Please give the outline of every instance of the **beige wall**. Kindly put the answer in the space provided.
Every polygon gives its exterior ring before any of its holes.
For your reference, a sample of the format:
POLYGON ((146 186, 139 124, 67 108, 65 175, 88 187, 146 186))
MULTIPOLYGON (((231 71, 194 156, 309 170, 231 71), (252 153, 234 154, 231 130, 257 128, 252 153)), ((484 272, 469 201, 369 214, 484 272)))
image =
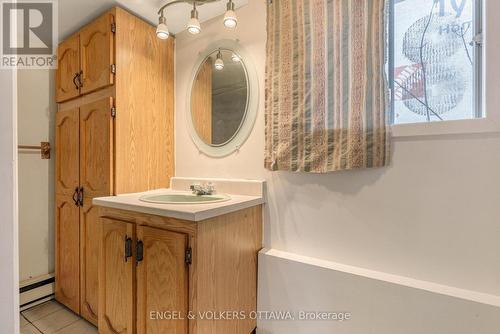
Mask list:
MULTIPOLYGON (((52 147, 52 156, 50 160, 41 160, 39 151, 21 151, 18 158, 19 188, 19 265, 21 281, 35 277, 48 274, 54 272, 54 147, 52 147)), ((49 141, 54 146, 54 125, 56 106, 54 94, 54 71, 46 70, 19 70, 18 75, 18 142, 22 145, 38 145, 42 141, 49 141)))
POLYGON ((395 140, 392 166, 383 169, 343 172, 321 175, 267 172, 263 167, 264 143, 264 86, 266 27, 266 9, 264 0, 251 0, 248 5, 238 10, 239 24, 236 32, 226 30, 219 18, 203 24, 203 32, 198 37, 183 33, 177 36, 176 71, 176 166, 177 176, 263 178, 268 181, 268 204, 266 208, 265 246, 304 255, 473 290, 500 295, 500 267, 497 262, 500 251, 500 134, 418 137, 395 140), (238 39, 253 57, 258 68, 261 96, 259 115, 253 133, 238 153, 222 159, 213 159, 200 154, 190 139, 186 123, 186 101, 189 77, 199 52, 215 40, 224 38, 238 39))

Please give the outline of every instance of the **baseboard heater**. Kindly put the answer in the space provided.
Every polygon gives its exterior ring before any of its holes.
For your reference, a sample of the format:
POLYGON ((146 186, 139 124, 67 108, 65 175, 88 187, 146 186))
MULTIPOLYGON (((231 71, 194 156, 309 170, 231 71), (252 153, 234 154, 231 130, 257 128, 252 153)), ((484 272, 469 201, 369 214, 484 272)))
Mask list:
POLYGON ((54 298, 55 286, 55 279, 54 274, 48 274, 21 282, 19 291, 20 295, 20 307, 21 311, 37 305, 54 298))

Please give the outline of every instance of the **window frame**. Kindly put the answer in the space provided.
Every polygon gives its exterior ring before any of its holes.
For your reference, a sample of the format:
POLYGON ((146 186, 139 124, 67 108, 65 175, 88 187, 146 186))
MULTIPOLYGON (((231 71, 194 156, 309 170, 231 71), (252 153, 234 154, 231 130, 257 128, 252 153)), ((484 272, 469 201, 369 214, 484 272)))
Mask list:
POLYGON ((388 30, 388 61, 389 71, 388 78, 391 97, 389 121, 393 137, 406 137, 459 134, 466 133, 483 133, 500 132, 500 84, 498 91, 494 92, 496 79, 500 76, 500 64, 495 64, 495 58, 500 60, 500 43, 494 40, 494 34, 491 34, 492 38, 490 42, 488 32, 500 31, 500 20, 495 20, 494 13, 500 11, 500 2, 493 0, 476 0, 474 24, 474 35, 482 34, 482 42, 473 49, 477 60, 475 65, 474 78, 475 99, 474 103, 475 113, 480 117, 472 119, 437 121, 418 123, 394 124, 394 71, 394 41, 393 37, 395 20, 394 13, 395 0, 388 0, 389 11, 388 16, 389 21, 388 30), (491 106, 499 106, 498 110, 487 106, 491 106), (484 71, 488 67, 488 72, 484 71))

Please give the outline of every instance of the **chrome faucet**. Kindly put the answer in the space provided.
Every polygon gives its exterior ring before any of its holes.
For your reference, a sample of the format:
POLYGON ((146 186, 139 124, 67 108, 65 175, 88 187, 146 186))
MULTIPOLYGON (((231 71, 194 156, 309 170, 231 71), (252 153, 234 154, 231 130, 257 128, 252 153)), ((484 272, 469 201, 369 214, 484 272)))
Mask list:
POLYGON ((196 183, 191 185, 190 188, 194 194, 198 196, 207 195, 212 195, 215 191, 215 186, 213 183, 209 182, 210 183, 199 184, 201 183, 196 183))

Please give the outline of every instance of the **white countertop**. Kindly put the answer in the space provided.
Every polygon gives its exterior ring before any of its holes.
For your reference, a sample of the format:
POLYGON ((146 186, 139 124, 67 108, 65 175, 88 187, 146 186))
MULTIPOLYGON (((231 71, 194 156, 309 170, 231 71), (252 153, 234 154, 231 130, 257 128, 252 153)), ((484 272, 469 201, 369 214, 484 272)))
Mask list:
POLYGON ((159 189, 151 191, 107 197, 93 198, 93 204, 99 206, 136 212, 191 221, 200 221, 259 205, 265 202, 263 196, 256 196, 228 194, 231 198, 230 200, 216 203, 198 204, 157 204, 140 201, 139 198, 145 195, 171 193, 180 193, 185 194, 190 192, 169 189, 159 189))

